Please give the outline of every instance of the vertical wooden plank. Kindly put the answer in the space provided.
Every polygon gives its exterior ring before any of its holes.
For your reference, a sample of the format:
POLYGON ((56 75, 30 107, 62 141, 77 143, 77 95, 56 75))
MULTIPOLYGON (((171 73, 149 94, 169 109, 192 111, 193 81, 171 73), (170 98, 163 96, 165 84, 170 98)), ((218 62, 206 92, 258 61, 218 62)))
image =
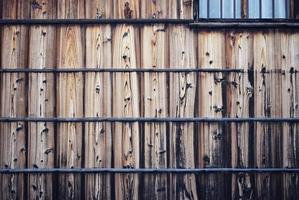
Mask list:
MULTIPOLYGON (((152 26, 144 26, 142 30, 142 54, 141 67, 149 69, 166 68, 168 65, 168 60, 167 35, 165 25, 154 25, 152 26)), ((168 104, 167 87, 166 83, 167 81, 165 73, 144 73, 144 80, 142 90, 144 94, 143 99, 143 109, 144 117, 167 117, 168 113, 167 102, 168 104)), ((167 132, 165 123, 145 123, 144 128, 144 139, 143 144, 144 152, 142 156, 144 159, 144 168, 167 168, 167 148, 166 144, 167 140, 166 132, 167 132)), ((149 175, 145 175, 144 179, 144 185, 142 195, 142 199, 167 199, 167 175, 155 174, 151 174, 149 175)))
MULTIPOLYGON (((57 117, 83 117, 83 73, 68 73, 66 74, 59 74, 57 78, 57 117)), ((57 166, 61 168, 76 168, 81 167, 82 159, 82 124, 78 123, 61 123, 57 125, 57 166)), ((62 26, 57 29, 57 68, 80 68, 84 67, 84 53, 83 34, 80 26, 62 26)), ((59 185, 56 189, 58 192, 57 197, 63 199, 80 199, 82 190, 81 183, 81 176, 79 175, 70 174, 64 175, 59 175, 59 185)), ((63 0, 58 2, 58 7, 57 14, 58 18, 84 18, 84 1, 76 0, 63 0)))
POLYGON ((194 4, 193 0, 180 0, 174 1, 170 0, 168 3, 169 13, 169 18, 180 19, 193 19, 193 4, 194 4))
MULTIPOLYGON (((279 57, 282 61, 280 63, 282 67, 282 86, 281 90, 282 94, 282 117, 299 117, 299 110, 298 106, 299 98, 299 77, 298 73, 293 73, 294 71, 299 69, 299 37, 298 33, 289 32, 291 33, 287 33, 281 34, 281 49, 279 57)), ((299 166, 299 151, 297 147, 299 146, 299 128, 298 124, 283 123, 283 167, 290 168, 294 168, 299 166)), ((298 174, 285 174, 283 178, 283 187, 284 199, 294 199, 298 198, 299 194, 298 190, 299 186, 299 178, 298 174)))
MULTIPOLYGON (((140 148, 139 144, 140 144, 139 136, 140 132, 138 123, 115 123, 113 131, 114 161, 114 167, 119 168, 139 168, 140 164, 139 160, 140 148)), ((139 82, 136 71, 132 73, 116 73, 113 77, 113 117, 140 117, 139 105, 140 101, 139 92, 139 82)), ((139 32, 138 28, 128 25, 119 25, 114 29, 113 44, 113 67, 120 68, 137 68, 140 64, 139 57, 140 59, 139 36, 139 32)), ((134 174, 117 174, 115 177, 115 199, 138 199, 138 185, 139 187, 138 175, 134 174)))
MULTIPOLYGON (((54 167, 54 124, 41 122, 37 123, 28 123, 28 168, 50 168, 54 167)), ((54 74, 32 73, 29 76, 28 107, 28 117, 53 117, 55 113, 54 105, 55 105, 54 74)), ((29 67, 36 69, 53 68, 56 64, 55 60, 56 56, 55 52, 56 46, 55 44, 56 38, 55 28, 48 26, 30 26, 29 61, 29 67)), ((53 199, 52 188, 52 175, 41 175, 30 175, 27 187, 29 199, 53 199)), ((45 1, 39 0, 30 3, 31 19, 47 19, 56 18, 55 7, 56 9, 55 2, 52 0, 45 1)))
MULTIPOLYGON (((96 168, 103 167, 110 168, 112 159, 112 140, 111 123, 86 123, 84 133, 85 131, 85 155, 84 159, 86 168, 96 168)), ((85 100, 84 104, 85 112, 85 117, 112 117, 112 112, 111 96, 112 88, 112 81, 109 73, 87 73, 85 76, 85 100)), ((86 28, 86 68, 108 68, 112 67, 112 60, 111 53, 112 55, 111 29, 110 25, 105 25, 101 26, 91 26, 86 28)), ((111 174, 91 174, 86 176, 85 189, 87 199, 111 199, 111 174)))
MULTIPOLYGON (((228 74, 227 89, 227 116, 233 118, 252 117, 252 107, 251 103, 253 99, 253 86, 251 72, 247 72, 248 70, 252 70, 253 62, 253 38, 252 33, 243 31, 238 32, 232 31, 226 34, 226 54, 227 66, 232 69, 243 69, 246 73, 232 73, 228 74)), ((253 149, 252 141, 253 139, 253 133, 249 131, 251 126, 247 123, 237 124, 229 124, 228 134, 230 134, 231 140, 231 168, 246 168, 253 167, 251 157, 253 149)), ((252 199, 253 195, 253 177, 246 173, 232 174, 232 199, 252 199)))
POLYGON ((113 18, 120 18, 125 19, 136 18, 140 18, 140 2, 142 1, 134 0, 113 0, 113 18))
POLYGON ((142 1, 141 2, 141 18, 168 18, 168 9, 169 1, 167 0, 144 0, 142 1))
MULTIPOLYGON (((200 126, 200 132, 199 145, 200 143, 199 163, 200 167, 225 167, 228 161, 226 158, 227 147, 225 146, 227 137, 221 124, 213 123, 202 123, 200 126)), ((201 73, 200 76, 198 100, 199 112, 199 116, 203 117, 220 118, 225 115, 224 98, 222 95, 224 77, 223 73, 201 73)), ((199 51, 199 66, 205 68, 222 68, 225 64, 225 33, 221 32, 200 32, 198 45, 199 51)), ((203 177, 202 183, 203 185, 202 191, 204 191, 203 198, 206 199, 221 199, 228 194, 224 193, 228 190, 229 184, 225 184, 225 178, 223 174, 210 174, 203 177)))
MULTIPOLYGON (((25 168, 26 160, 26 131, 24 122, 17 122, 13 123, 2 123, 0 126, 0 137, 1 145, 0 149, 1 159, 1 168, 25 168)), ((27 56, 28 28, 24 26, 6 26, 1 27, 2 31, 1 38, 2 38, 1 49, 1 68, 25 68, 28 64, 27 56)), ((26 105, 27 101, 26 82, 26 74, 18 73, 13 74, 2 74, 1 85, 2 85, 1 94, 1 116, 12 117, 22 117, 26 116, 26 105)), ((25 190, 24 179, 24 175, 1 175, 1 188, 0 199, 24 199, 25 190)), ((3 1, 2 13, 4 18, 9 19, 28 18, 29 16, 27 1, 21 1, 13 0, 11 1, 3 1)))
MULTIPOLYGON (((84 167, 89 168, 97 168, 104 167, 108 168, 112 167, 112 134, 111 123, 85 123, 84 138, 85 145, 84 154, 84 167)), ((84 103, 85 117, 112 117, 112 81, 109 73, 86 73, 85 78, 84 103)), ((108 68, 112 67, 112 34, 110 25, 104 25, 102 26, 88 26, 86 29, 86 68, 108 68)), ((110 174, 89 174, 85 176, 85 197, 88 199, 111 199, 111 188, 113 188, 110 174)), ((95 1, 86 0, 86 18, 110 18, 112 14, 112 2, 100 0, 95 1)))
MULTIPOLYGON (((197 87, 196 76, 194 73, 174 73, 170 75, 169 87, 170 89, 170 116, 179 118, 188 117, 194 117, 195 113, 196 85, 197 87)), ((194 151, 195 153, 194 140, 194 123, 184 123, 180 124, 170 123, 170 130, 169 141, 170 149, 169 156, 170 162, 169 166, 173 168, 195 168, 195 158, 194 151)), ((170 26, 169 41, 170 67, 183 68, 196 68, 197 64, 196 55, 196 46, 197 40, 193 31, 190 30, 184 26, 170 26)), ((196 188, 195 175, 191 174, 178 175, 172 174, 170 182, 170 199, 198 199, 196 188)))
MULTIPOLYGON (((253 45, 254 53, 255 80, 254 97, 254 111, 255 117, 281 117, 281 77, 278 73, 274 73, 273 70, 278 69, 275 60, 275 55, 277 51, 277 47, 275 43, 276 38, 273 32, 269 31, 270 32, 257 32, 254 36, 254 47, 253 45), (269 73, 262 73, 268 70, 272 71, 269 73)), ((273 167, 280 167, 282 162, 281 141, 282 141, 281 134, 281 125, 277 124, 259 123, 259 122, 255 124, 255 156, 254 158, 256 167, 262 168, 273 167)), ((263 173, 263 174, 256 175, 256 198, 261 199, 281 198, 281 193, 277 189, 281 183, 278 176, 263 173)))
POLYGON ((112 17, 113 15, 113 3, 112 1, 102 0, 85 0, 86 16, 87 19, 94 18, 101 18, 108 19, 112 17))

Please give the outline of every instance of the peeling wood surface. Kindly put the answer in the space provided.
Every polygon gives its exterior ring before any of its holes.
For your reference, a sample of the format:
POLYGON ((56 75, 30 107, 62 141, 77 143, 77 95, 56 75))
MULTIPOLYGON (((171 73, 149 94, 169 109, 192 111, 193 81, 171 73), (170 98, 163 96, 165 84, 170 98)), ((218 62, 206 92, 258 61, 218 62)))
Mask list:
MULTIPOLYGON (((227 149, 225 146, 228 139, 222 124, 212 123, 204 123, 200 125, 200 135, 198 143, 200 147, 199 162, 200 167, 223 167, 227 166, 227 149)), ((199 76, 199 81, 198 108, 199 116, 204 117, 220 118, 225 116, 226 109, 225 106, 224 97, 222 93, 225 78, 223 73, 201 73, 199 76)), ((222 68, 225 64, 225 35, 220 32, 202 32, 198 37, 199 43, 198 41, 199 55, 198 53, 199 66, 214 68, 222 68)), ((204 194, 202 194, 204 199, 222 199, 223 195, 225 195, 227 184, 225 184, 225 178, 223 174, 209 174, 203 177, 202 182, 204 194)))
MULTIPOLYGON (((111 123, 85 123, 85 138, 84 142, 85 148, 85 162, 84 167, 89 168, 101 168, 103 167, 108 168, 112 167, 112 134, 111 123)), ((85 96, 84 94, 85 99, 84 103, 85 117, 108 117, 112 115, 112 81, 109 73, 90 73, 85 75, 85 83, 84 87, 89 89, 84 90, 85 96)), ((94 26, 86 28, 86 66, 90 68, 108 68, 112 67, 112 35, 110 25, 105 25, 103 26, 94 26)), ((86 175, 85 184, 85 194, 88 199, 111 199, 111 180, 112 176, 110 174, 104 175, 96 175, 92 174, 90 175, 86 175)))
MULTIPOLYGON (((120 168, 139 168, 140 164, 139 157, 140 159, 140 133, 139 124, 135 122, 136 123, 115 123, 114 126, 113 144, 114 148, 114 166, 120 168)), ((139 81, 136 72, 131 73, 118 73, 113 75, 113 116, 118 117, 140 117, 139 103, 140 103, 139 81)), ((117 26, 114 30, 113 57, 113 67, 122 68, 137 68, 140 64, 140 51, 138 42, 139 40, 138 29, 128 25, 117 26)), ((115 176, 115 199, 138 199, 138 191, 139 183, 137 174, 120 174, 115 176)))
MULTIPOLYGON (((194 73, 174 73, 170 75, 169 87, 170 97, 170 116, 179 118, 186 117, 195 117, 195 104, 197 80, 194 73)), ((175 168, 195 168, 194 128, 195 128, 193 123, 183 124, 185 123, 179 124, 170 123, 169 142, 170 148, 169 146, 170 152, 169 156, 170 162, 169 166, 175 168)), ((197 66, 196 53, 196 46, 197 41, 196 36, 193 32, 187 29, 183 26, 172 26, 169 31, 170 31, 169 43, 170 47, 169 51, 170 59, 170 67, 187 68, 194 68, 197 66)), ((170 181, 170 199, 198 199, 196 188, 195 174, 177 175, 172 174, 170 181)))
MULTIPOLYGON (((250 73, 232 73, 228 74, 227 83, 227 116, 232 118, 237 117, 253 117, 250 110, 253 108, 252 102, 253 98, 253 83, 251 83, 253 77, 251 77, 250 73)), ((240 68, 246 70, 252 70, 253 64, 253 38, 251 33, 245 31, 237 32, 226 32, 226 65, 233 69, 240 68)), ((253 151, 253 135, 250 131, 251 125, 248 123, 237 124, 233 123, 228 126, 228 133, 230 133, 231 143, 231 167, 236 168, 245 168, 252 167, 252 160, 249 153, 253 151)), ((240 174, 232 176, 232 199, 253 199, 253 177, 249 174, 240 173, 240 174)))
MULTIPOLYGON (((141 48, 142 55, 141 66, 144 68, 150 68, 154 69, 161 68, 168 68, 168 57, 167 34, 165 25, 156 25, 154 26, 147 26, 143 27, 141 41, 142 41, 141 48)), ((142 108, 144 117, 168 117, 168 109, 167 105, 168 99, 166 82, 167 80, 166 74, 156 73, 146 73, 143 77, 143 104, 142 108)), ((144 157, 144 168, 167 168, 167 157, 168 153, 167 148, 167 130, 166 123, 145 123, 143 137, 144 154, 140 156, 144 157)), ((142 197, 144 199, 167 199, 168 196, 167 175, 155 174, 157 175, 145 175, 144 178, 142 197)))
MULTIPOLYGON (((1 168, 25 168, 26 162, 26 153, 27 149, 26 144, 26 125, 22 122, 18 122, 14 123, 0 123, 0 148, 1 168)), ((23 26, 13 26, 7 27, 5 26, 1 28, 1 68, 24 68, 28 66, 26 52, 28 48, 28 28, 23 26)), ((26 116, 27 91, 26 90, 26 74, 16 73, 14 74, 1 74, 1 93, 0 97, 1 105, 0 111, 1 116, 5 116, 22 117, 26 116)), ((0 187, 1 185, 0 199, 23 199, 25 194, 24 181, 24 175, 0 175, 0 187)), ((28 18, 29 14, 29 10, 25 3, 21 1, 14 0, 10 1, 3 1, 2 8, 2 17, 11 19, 28 18)))

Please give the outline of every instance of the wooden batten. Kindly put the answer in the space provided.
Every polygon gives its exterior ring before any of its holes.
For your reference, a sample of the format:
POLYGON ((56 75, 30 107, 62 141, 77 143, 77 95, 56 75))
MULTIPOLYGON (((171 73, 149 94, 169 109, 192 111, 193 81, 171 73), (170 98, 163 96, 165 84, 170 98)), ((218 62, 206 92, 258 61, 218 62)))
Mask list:
MULTIPOLYGON (((140 168, 140 131, 138 123, 115 123, 113 131, 114 163, 114 167, 119 168, 140 168)), ((139 105, 140 101, 139 81, 136 72, 131 73, 116 73, 113 77, 113 117, 140 117, 139 105)), ((140 49, 138 41, 139 41, 139 28, 128 25, 119 25, 114 29, 113 42, 113 67, 120 68, 136 68, 140 66, 140 49)), ((138 195, 139 180, 137 174, 117 174, 115 177, 115 199, 138 199, 138 195)))
MULTIPOLYGON (((85 162, 84 167, 89 168, 101 168, 103 167, 108 168, 112 167, 112 134, 111 123, 86 123, 84 131, 85 139, 84 138, 85 146, 85 162)), ((112 116, 112 80, 109 73, 89 73, 85 75, 85 88, 90 88, 84 91, 84 95, 85 99, 84 103, 85 117, 108 117, 112 116)), ((102 26, 91 26, 86 28, 86 68, 108 68, 112 67, 112 34, 110 25, 104 25, 102 26)), ((111 174, 103 174, 99 175, 95 174, 85 175, 85 194, 88 199, 111 199, 111 174)))
MULTIPOLYGON (((26 144, 26 125, 22 122, 16 122, 12 123, 0 123, 0 140, 1 168, 25 168, 26 162, 26 153, 27 149, 26 144)), ((1 68, 24 68, 28 65, 26 53, 28 49, 28 28, 24 26, 3 26, 1 29, 1 68)), ((1 90, 0 94, 1 108, 1 116, 12 117, 22 117, 26 116, 27 91, 26 84, 27 84, 26 75, 22 73, 16 73, 12 74, 1 74, 1 90)), ((18 175, 14 174, 4 175, 0 174, 0 178, 1 186, 0 199, 23 199, 25 194, 24 175, 18 175)), ((10 19, 29 18, 29 10, 27 5, 24 1, 13 0, 9 1, 5 0, 2 3, 2 18, 10 19)))
MULTIPOLYGON (((291 32, 281 34, 281 41, 280 39, 281 48, 279 52, 280 64, 283 70, 282 77, 281 85, 282 105, 282 117, 299 117, 299 110, 298 106, 299 98, 299 92, 298 88, 299 82, 299 77, 298 73, 289 73, 295 70, 299 70, 299 59, 298 55, 299 49, 299 39, 298 34, 291 32)), ((299 163, 298 156, 299 156, 297 148, 299 145, 299 128, 298 124, 290 124, 284 123, 283 126, 282 138, 283 142, 283 167, 289 168, 298 167, 299 163)), ((285 174, 283 177, 283 199, 295 199, 299 196, 298 189, 299 185, 297 179, 298 181, 298 174, 285 174)))
MULTIPOLYGON (((83 117, 83 83, 84 81, 82 73, 67 73, 57 75, 57 87, 56 91, 57 103, 57 117, 83 117)), ((79 26, 68 25, 70 26, 61 26, 57 28, 57 68, 82 68, 85 66, 84 61, 84 34, 83 29, 79 26)), ((82 161, 82 123, 59 123, 57 126, 57 167, 64 168, 80 168, 82 161)), ((66 199, 80 199, 82 194, 81 192, 82 186, 81 179, 81 175, 68 174, 66 175, 59 175, 59 185, 56 189, 58 198, 66 199)), ((57 18, 84 18, 84 2, 79 0, 73 1, 68 0, 58 1, 58 5, 57 18)))
MULTIPOLYGON (((226 32, 226 66, 232 69, 242 69, 247 73, 229 73, 227 79, 227 116, 233 118, 237 117, 241 118, 252 117, 251 115, 253 96, 253 92, 252 73, 246 71, 252 70, 253 62, 253 34, 249 32, 243 31, 238 32, 232 31, 226 32)), ((233 123, 228 126, 228 132, 230 136, 231 150, 231 167, 236 168, 247 168, 252 167, 252 161, 250 158, 251 153, 253 150, 253 135, 250 131, 251 127, 249 123, 245 123, 237 124, 233 123)), ((249 174, 240 173, 240 174, 232 176, 232 199, 250 199, 253 195, 253 177, 249 174)))
MULTIPOLYGON (((200 135, 198 143, 200 152, 199 155, 199 163, 200 167, 223 167, 227 166, 227 149, 225 145, 227 140, 224 128, 222 124, 212 123, 202 123, 199 127, 200 135)), ((224 117, 225 113, 224 97, 222 91, 223 90, 225 77, 223 73, 201 73, 199 77, 198 109, 199 117, 206 117, 219 118, 224 117)), ((225 34, 222 32, 214 32, 200 32, 198 36, 198 44, 199 54, 198 61, 200 67, 207 68, 223 68, 225 65, 225 34)), ((201 191, 205 192, 201 195, 206 199, 221 199, 227 190, 229 184, 225 184, 225 178, 223 174, 209 174, 202 177, 201 182, 202 186, 201 191)))
MULTIPOLYGON (((38 123, 29 123, 28 126, 28 168, 54 168, 54 144, 54 134, 55 132, 53 123, 46 123, 40 122, 38 123)), ((50 74, 39 73, 37 74, 29 74, 28 81, 28 117, 50 117, 55 116, 55 98, 54 75, 50 74)), ((29 67, 36 69, 52 68, 56 66, 56 52, 55 54, 56 44, 55 42, 56 38, 55 28, 48 26, 36 26, 30 27, 29 34, 29 67)), ((52 175, 33 175, 29 177, 29 181, 27 187, 29 192, 27 197, 30 199, 53 199, 53 179, 52 175)), ((53 0, 45 1, 40 0, 31 5, 31 18, 34 19, 44 18, 42 19, 56 18, 55 8, 55 4, 53 0)))
MULTIPOLYGON (((141 31, 141 66, 148 69, 167 68, 168 66, 168 58, 167 33, 165 25, 155 25, 151 26, 145 26, 141 31)), ((167 105, 168 99, 166 81, 167 83, 167 78, 166 74, 156 73, 145 73, 143 76, 142 99, 143 103, 142 107, 143 109, 143 117, 168 117, 168 109, 167 105)), ((165 123, 145 123, 143 135, 143 154, 141 155, 144 159, 144 168, 167 168, 167 154, 168 156, 166 141, 167 143, 167 128, 165 123)), ((168 195, 167 179, 167 175, 163 175, 159 174, 155 175, 145 175, 144 177, 142 197, 144 199, 167 199, 168 195)))
MULTIPOLYGON (((175 73, 170 74, 169 83, 169 98, 170 116, 179 118, 188 117, 195 117, 195 105, 197 80, 195 73, 175 73)), ((169 159, 170 161, 169 166, 173 168, 195 168, 194 128, 195 128, 193 123, 170 123, 169 132, 169 159)), ((181 68, 196 68, 197 64, 196 46, 197 39, 195 34, 184 26, 173 26, 169 28, 169 45, 170 67, 181 68)), ((196 188, 195 175, 193 174, 179 175, 172 174, 170 181, 170 199, 183 199, 185 198, 198 199, 196 188)))
MULTIPOLYGON (((253 47, 254 51, 254 68, 255 72, 254 79, 254 117, 281 117, 281 74, 277 73, 260 73, 266 70, 272 70, 281 68, 275 64, 275 57, 276 53, 279 52, 279 46, 277 46, 277 42, 273 31, 267 32, 256 32, 254 35, 254 43, 253 47)), ((266 167, 281 167, 282 155, 281 143, 282 139, 281 132, 281 125, 277 124, 261 123, 256 123, 255 126, 254 146, 255 152, 254 161, 255 161, 254 165, 259 168, 266 167)), ((277 189, 281 184, 280 176, 270 175, 265 173, 263 174, 256 175, 256 198, 275 198, 280 197, 281 193, 277 189)))

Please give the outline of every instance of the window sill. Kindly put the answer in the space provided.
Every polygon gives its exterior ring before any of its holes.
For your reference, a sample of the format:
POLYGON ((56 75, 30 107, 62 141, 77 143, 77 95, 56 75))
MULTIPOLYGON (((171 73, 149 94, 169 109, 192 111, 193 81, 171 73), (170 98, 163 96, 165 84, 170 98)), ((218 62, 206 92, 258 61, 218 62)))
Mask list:
POLYGON ((196 22, 188 24, 193 28, 204 29, 270 29, 274 28, 283 29, 299 29, 299 21, 295 19, 200 19, 196 22))

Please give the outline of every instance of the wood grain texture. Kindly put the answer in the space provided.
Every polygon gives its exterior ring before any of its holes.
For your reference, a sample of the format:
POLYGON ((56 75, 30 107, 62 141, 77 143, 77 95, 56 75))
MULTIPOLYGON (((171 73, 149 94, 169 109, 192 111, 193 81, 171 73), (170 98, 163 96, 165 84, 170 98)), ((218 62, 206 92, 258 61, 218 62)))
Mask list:
MULTIPOLYGON (((139 168, 140 164, 140 142, 139 135, 140 137, 139 123, 115 123, 113 131, 114 161, 114 167, 119 168, 139 168)), ((140 103, 139 81, 136 72, 134 73, 117 73, 113 75, 113 117, 140 117, 139 103, 140 103)), ((139 39, 139 32, 138 28, 128 25, 121 25, 114 28, 113 45, 113 67, 120 68, 137 68, 140 64, 140 48, 138 43, 139 39)), ((138 199, 138 188, 139 184, 138 175, 134 174, 119 174, 115 176, 115 199, 138 199)))
POLYGON ((145 0, 141 1, 141 18, 168 18, 168 10, 169 2, 173 2, 170 0, 145 0))
MULTIPOLYGON (((227 155, 229 151, 225 146, 227 140, 227 136, 224 131, 225 131, 221 124, 213 123, 202 123, 199 128, 200 128, 199 146, 200 150, 199 157, 199 167, 223 167, 227 166, 227 155)), ((199 79, 200 79, 199 86, 198 102, 199 116, 203 117, 222 118, 225 114, 225 104, 222 91, 225 78, 223 73, 201 73, 199 79)), ((198 36, 199 62, 199 66, 205 68, 223 68, 225 65, 225 34, 222 32, 214 32, 201 32, 198 36)), ((205 192, 201 195, 203 199, 222 199, 225 194, 228 190, 229 184, 225 184, 225 178, 223 174, 210 174, 205 176, 204 176, 201 183, 203 188, 200 190, 205 192)))
MULTIPOLYGON (((170 116, 179 118, 186 117, 195 117, 195 108, 196 88, 197 84, 196 75, 193 73, 174 73, 170 75, 169 85, 170 91, 169 97, 170 99, 169 107, 170 105, 170 116)), ((169 166, 173 168, 195 168, 195 163, 194 132, 194 123, 184 123, 180 124, 170 123, 169 142, 170 148, 169 156, 170 162, 169 166)), ((197 39, 195 34, 184 26, 171 26, 169 32, 169 42, 170 66, 178 68, 196 68, 197 64, 196 55, 196 47, 197 39)), ((195 175, 193 174, 179 175, 172 174, 170 182, 170 199, 198 199, 196 188, 195 175)))
POLYGON ((85 0, 86 19, 87 18, 98 18, 98 19, 102 18, 107 19, 112 18, 113 14, 113 1, 109 0, 85 0))
POLYGON ((129 19, 132 18, 140 18, 140 2, 142 1, 134 0, 113 0, 113 18, 129 19))
MULTIPOLYGON (((283 72, 282 75, 282 84, 281 88, 282 96, 282 117, 299 117, 299 110, 298 106, 299 98, 299 91, 298 87, 299 81, 299 75, 291 72, 299 69, 299 38, 298 33, 290 32, 288 33, 281 33, 280 40, 281 48, 279 52, 279 63, 282 67, 283 72)), ((283 167, 293 168, 299 166, 299 151, 297 147, 299 146, 299 128, 298 124, 290 124, 284 123, 283 126, 283 167)), ((283 178, 283 199, 296 199, 299 195, 298 191, 299 185, 299 178, 298 174, 285 174, 283 178)))
MULTIPOLYGON (((228 74, 227 89, 227 116, 232 118, 239 117, 252 117, 251 115, 253 96, 253 86, 251 74, 250 72, 246 73, 232 73, 228 74)), ((249 32, 243 31, 238 32, 232 31, 226 32, 226 62, 228 67, 232 69, 244 69, 245 71, 252 70, 253 62, 253 34, 249 32)), ((233 123, 229 125, 228 133, 231 139, 231 167, 236 168, 245 168, 252 167, 252 160, 250 156, 253 152, 253 135, 250 131, 251 125, 246 123, 237 124, 233 123)), ((232 199, 253 199, 253 177, 249 174, 240 173, 236 175, 232 175, 232 199)))
MULTIPOLYGON (((29 123, 28 126, 28 168, 50 168, 54 167, 54 123, 41 123, 29 123)), ((54 76, 53 74, 47 74, 40 73, 36 74, 29 74, 28 91, 28 117, 51 117, 55 116, 55 99, 54 76)), ((55 52, 56 46, 55 44, 56 36, 55 28, 47 26, 34 26, 30 28, 29 35, 29 67, 36 69, 52 68, 56 66, 56 56, 55 52)), ((53 190, 52 175, 31 175, 27 186, 28 192, 28 199, 53 199, 53 190)), ((56 18, 55 12, 52 11, 56 8, 55 2, 51 0, 47 1, 40 1, 31 2, 31 19, 41 18, 46 19, 56 18)))
MULTIPOLYGON (((18 122, 14 123, 0 123, 0 140, 1 168, 24 168, 26 163, 26 153, 27 149, 26 144, 26 128, 24 122, 18 122)), ((27 54, 26 54, 28 47, 28 28, 23 26, 3 26, 1 29, 1 68, 25 68, 28 64, 27 54)), ((1 104, 1 116, 10 117, 22 117, 26 116, 26 112, 27 94, 25 86, 26 86, 26 74, 16 73, 14 74, 1 74, 1 104)), ((0 195, 0 199, 25 199, 25 194, 24 175, 0 175, 1 188, 0 195)), ((15 0, 9 1, 2 1, 2 17, 8 19, 28 18, 29 16, 28 7, 25 1, 19 1, 15 0)))
POLYGON ((60 19, 72 19, 81 18, 85 18, 85 1, 83 0, 57 0, 57 18, 60 19))
POLYGON ((180 19, 193 19, 193 4, 194 4, 193 0, 170 0, 168 5, 169 11, 169 18, 180 19))
MULTIPOLYGON (((167 33, 164 25, 156 25, 152 26, 147 26, 143 27, 141 41, 142 41, 141 50, 141 66, 144 68, 150 68, 154 69, 161 68, 167 68, 168 64, 168 58, 167 33)), ((168 115, 167 101, 168 102, 166 79, 166 74, 156 73, 145 73, 143 76, 143 85, 142 89, 143 93, 143 117, 167 117, 168 115)), ((167 168, 167 148, 166 144, 167 140, 167 128, 165 123, 145 123, 144 127, 143 142, 144 153, 141 155, 144 159, 144 168, 167 168)), ((167 199, 167 175, 155 174, 150 175, 145 175, 144 177, 142 197, 144 199, 167 199)))
MULTIPOLYGON (((254 94, 254 111, 255 117, 281 117, 281 75, 278 73, 260 73, 264 70, 268 70, 279 69, 280 66, 276 66, 275 59, 276 53, 279 51, 274 33, 269 31, 270 32, 259 32, 254 34, 254 67, 255 71, 254 94)), ((255 153, 254 162, 255 166, 260 168, 269 167, 280 167, 282 160, 282 152, 281 143, 282 139, 281 132, 281 124, 255 123, 255 137, 254 144, 255 153)), ((270 175, 266 173, 260 175, 256 175, 256 198, 261 199, 281 198, 281 194, 278 189, 281 184, 280 176, 270 175)))
MULTIPOLYGON (((111 123, 85 123, 85 144, 85 162, 84 167, 89 168, 99 168, 103 167, 108 168, 112 167, 112 136, 111 123)), ((108 117, 112 116, 112 80, 109 73, 89 73, 85 75, 85 88, 89 89, 84 90, 85 94, 84 108, 85 112, 85 117, 108 117)), ((89 68, 108 68, 112 67, 112 38, 110 25, 104 25, 102 26, 91 26, 86 28, 86 66, 89 68)), ((111 199, 111 177, 110 173, 105 175, 91 174, 85 176, 85 194, 87 199, 111 199)))
MULTIPOLYGON (((59 74, 57 78, 57 117, 83 117, 83 77, 82 73, 70 73, 66 74, 59 74)), ((57 154, 57 165, 61 168, 70 168, 81 167, 82 157, 82 124, 78 123, 60 123, 57 127, 57 137, 58 141, 57 154)), ((84 67, 83 57, 83 42, 80 27, 69 26, 67 27, 60 27, 58 31, 58 58, 58 68, 79 68, 84 67)), ((68 175, 60 175, 59 197, 62 199, 75 199, 79 198, 81 194, 80 192, 81 184, 80 175, 74 175, 70 174, 68 175)))
MULTIPOLYGON (((57 77, 57 87, 56 91, 57 105, 57 117, 83 117, 83 73, 69 73, 67 74, 59 74, 57 77)), ((84 61, 84 33, 80 26, 62 26, 57 28, 57 68, 81 68, 85 66, 84 61)), ((57 167, 64 168, 75 168, 82 167, 82 138, 82 123, 61 123, 57 125, 57 167)), ((81 191, 82 186, 81 179, 81 175, 67 174, 69 175, 59 175, 59 187, 56 188, 58 198, 63 199, 80 199, 82 194, 81 191)), ((63 0, 58 2, 57 17, 60 18, 84 18, 84 1, 76 0, 63 0)))

